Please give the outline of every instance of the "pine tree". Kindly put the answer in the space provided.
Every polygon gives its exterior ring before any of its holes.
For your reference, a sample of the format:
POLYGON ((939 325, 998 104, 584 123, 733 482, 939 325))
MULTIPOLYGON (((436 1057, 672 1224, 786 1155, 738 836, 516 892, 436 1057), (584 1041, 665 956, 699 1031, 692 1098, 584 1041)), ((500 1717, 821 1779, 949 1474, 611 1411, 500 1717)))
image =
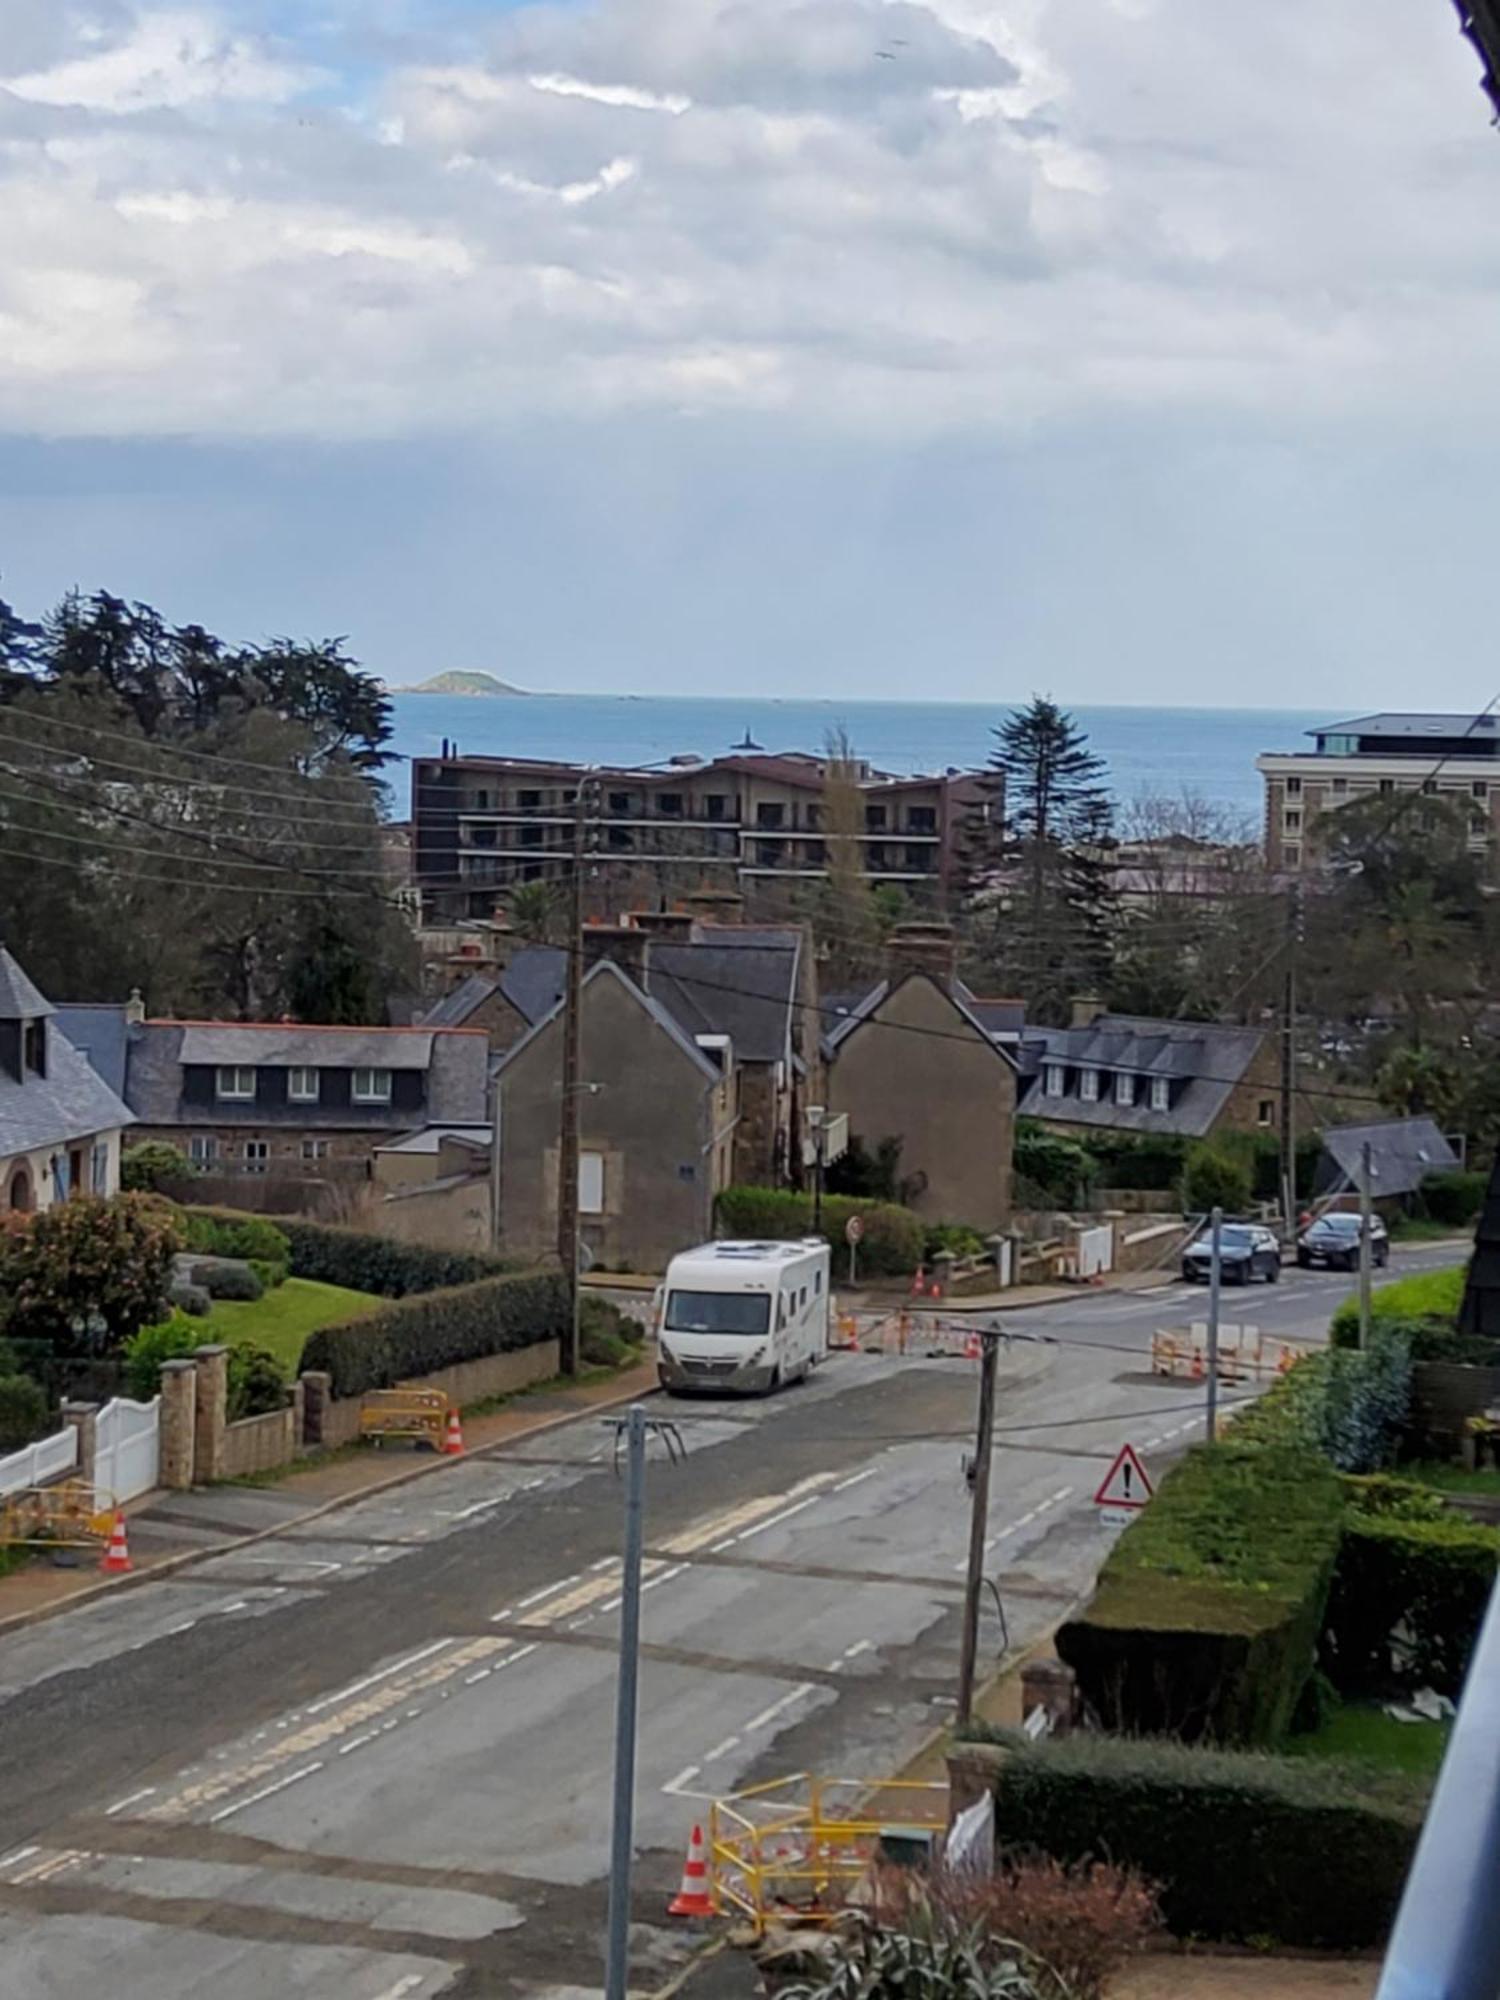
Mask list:
POLYGON ((999 808, 970 854, 970 905, 977 944, 989 974, 1026 1000, 1030 1016, 1040 1021, 1065 1019, 1072 995, 1099 990, 1108 976, 1113 906, 1106 855, 1113 840, 1112 809, 1104 760, 1087 748, 1088 737, 1052 699, 1036 695, 1028 707, 1014 712, 996 729, 989 776, 999 808))

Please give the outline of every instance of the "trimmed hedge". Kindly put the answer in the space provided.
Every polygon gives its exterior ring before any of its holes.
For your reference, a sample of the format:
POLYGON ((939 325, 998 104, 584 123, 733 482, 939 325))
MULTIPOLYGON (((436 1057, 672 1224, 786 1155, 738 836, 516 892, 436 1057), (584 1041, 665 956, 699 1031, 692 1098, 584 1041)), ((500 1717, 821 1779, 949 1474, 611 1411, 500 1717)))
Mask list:
POLYGON ((1319 1350, 1302 1357, 1257 1403, 1237 1417, 1232 1431, 1236 1443, 1276 1444, 1315 1452, 1346 1473, 1370 1473, 1386 1465, 1394 1457, 1411 1404, 1411 1358, 1405 1337, 1386 1326, 1373 1328, 1370 1349, 1360 1352, 1319 1350))
POLYGON ((335 1397, 351 1397, 458 1364, 561 1338, 567 1324, 568 1300, 561 1273, 549 1274, 511 1274, 407 1297, 363 1318, 317 1330, 308 1338, 301 1360, 302 1371, 327 1370, 335 1397))
POLYGON ((996 1820, 1007 1846, 1040 1851, 1068 1864, 1092 1857, 1135 1869, 1160 1887, 1164 1918, 1177 1935, 1346 1951, 1378 1945, 1390 1927, 1417 1838, 1425 1802, 1425 1786, 1323 1762, 1187 1748, 1168 1742, 1071 1735, 1042 1746, 1016 1741, 996 1774, 996 1820))
MULTIPOLYGON (((1464 1286, 1465 1269, 1463 1265, 1414 1275, 1374 1288, 1371 1301, 1371 1331, 1381 1325, 1397 1327, 1410 1338, 1414 1359, 1460 1358, 1456 1355, 1425 1353, 1422 1332, 1429 1330, 1434 1337, 1457 1340, 1455 1329, 1464 1286)), ((1335 1347, 1352 1348, 1358 1344, 1359 1313, 1357 1295, 1350 1297, 1335 1312, 1330 1323, 1330 1339, 1335 1347)))
POLYGON ((1122 1536, 1101 1571, 1095 1595, 1084 1614, 1061 1627, 1057 1651, 1077 1671, 1082 1695, 1104 1727, 1117 1732, 1270 1747, 1282 1742, 1310 1673, 1339 1545, 1344 1499, 1338 1474, 1312 1452, 1231 1440, 1197 1450, 1169 1473, 1152 1504, 1122 1536))
POLYGON ((1419 1193, 1420 1206, 1428 1217, 1436 1222, 1464 1229, 1475 1221, 1482 1207, 1489 1179, 1487 1174, 1475 1171, 1454 1170, 1429 1175, 1423 1180, 1419 1193))
POLYGON ((1324 1670, 1343 1695, 1386 1693, 1397 1687, 1429 1686, 1457 1698, 1500 1565, 1500 1532, 1457 1513, 1419 1483, 1387 1478, 1349 1482, 1351 1502, 1329 1599, 1322 1648, 1324 1670), (1392 1667, 1392 1639, 1398 1632, 1399 1667, 1392 1667))
MULTIPOLYGON (((851 1215, 861 1216, 865 1230, 858 1249, 858 1269, 869 1276, 912 1273, 923 1260, 925 1228, 913 1212, 900 1206, 845 1196, 824 1196, 822 1233, 835 1252, 846 1251, 845 1226, 851 1215)), ((814 1235, 812 1195, 757 1186, 735 1186, 720 1192, 715 1205, 716 1226, 722 1235, 749 1239, 788 1240, 814 1235)))
POLYGON ((213 1257, 261 1261, 285 1267, 290 1261, 290 1248, 286 1234, 279 1226, 261 1217, 230 1210, 184 1206, 177 1210, 187 1251, 213 1257))
POLYGON ((486 1253, 445 1251, 302 1218, 280 1218, 276 1225, 289 1242, 292 1274, 394 1299, 468 1285, 514 1272, 515 1266, 486 1253))

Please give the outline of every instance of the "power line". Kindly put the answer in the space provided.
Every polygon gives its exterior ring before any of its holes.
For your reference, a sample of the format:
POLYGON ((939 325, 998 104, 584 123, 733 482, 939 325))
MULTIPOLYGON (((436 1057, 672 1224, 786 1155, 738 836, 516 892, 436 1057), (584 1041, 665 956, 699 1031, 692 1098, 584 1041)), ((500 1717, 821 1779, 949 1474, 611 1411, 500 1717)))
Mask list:
MULTIPOLYGON (((144 737, 144 742, 161 754, 175 756, 195 762, 247 770, 261 777, 298 775, 283 765, 236 757, 223 752, 195 750, 181 744, 154 737, 144 737)), ((22 716, 29 721, 40 721, 51 727, 108 740, 126 739, 127 733, 122 723, 94 722, 86 723, 5 703, 0 705, 0 714, 10 721, 22 716)), ((269 714, 292 727, 314 728, 313 724, 299 718, 286 716, 273 707, 247 710, 246 714, 269 714)), ((329 752, 318 753, 325 757, 343 754, 343 744, 338 744, 329 752)), ((376 750, 378 756, 399 759, 401 754, 376 750)), ((350 775, 371 782, 364 774, 352 768, 350 775)), ((53 683, 37 682, 38 691, 45 692, 53 683)))

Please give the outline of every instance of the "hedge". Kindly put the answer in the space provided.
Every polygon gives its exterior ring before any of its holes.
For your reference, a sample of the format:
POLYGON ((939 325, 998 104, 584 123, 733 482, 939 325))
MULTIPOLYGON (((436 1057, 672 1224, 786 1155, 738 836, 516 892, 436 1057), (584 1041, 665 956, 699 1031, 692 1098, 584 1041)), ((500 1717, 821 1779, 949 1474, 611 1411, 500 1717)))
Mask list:
POLYGON ((1369 1474, 1393 1459, 1410 1409, 1411 1365, 1409 1346, 1402 1334, 1382 1325, 1365 1352, 1313 1351, 1300 1360, 1257 1402, 1237 1418, 1232 1432, 1236 1443, 1276 1444, 1315 1452, 1344 1472, 1369 1474))
POLYGON ((1076 1670, 1084 1699, 1106 1729, 1259 1747, 1281 1743, 1312 1667, 1339 1544, 1344 1498, 1338 1474, 1312 1452, 1232 1441, 1194 1451, 1168 1474, 1152 1504, 1122 1536, 1101 1570, 1094 1598, 1083 1614, 1061 1627, 1057 1651, 1076 1670))
POLYGON ((1482 1207, 1489 1177, 1483 1172, 1454 1170, 1429 1175, 1423 1180, 1419 1193, 1419 1206, 1431 1220, 1463 1229, 1475 1221, 1482 1207))
MULTIPOLYGON (((1374 1288, 1371 1301, 1371 1329, 1381 1324, 1397 1326, 1410 1338, 1415 1359, 1441 1358, 1424 1352, 1418 1329, 1431 1329, 1434 1335, 1457 1337, 1454 1331, 1463 1293, 1465 1267, 1461 1265, 1437 1271, 1420 1273, 1374 1288)), ((1335 1347, 1352 1348, 1358 1344, 1359 1312, 1357 1296, 1352 1296, 1336 1310, 1330 1323, 1330 1339, 1335 1347)))
MULTIPOLYGON (((914 1271, 923 1258, 925 1227, 911 1211, 896 1205, 846 1196, 824 1196, 822 1233, 835 1251, 846 1251, 845 1226, 851 1216, 861 1216, 865 1230, 858 1249, 858 1269, 868 1275, 903 1275, 914 1271)), ((815 1235, 811 1195, 757 1186, 735 1186, 720 1192, 715 1204, 716 1227, 723 1236, 751 1239, 786 1240, 815 1235)))
POLYGON ((1388 1693, 1397 1686, 1428 1687, 1458 1697, 1500 1563, 1500 1533, 1447 1507, 1431 1490, 1411 1481, 1389 1478, 1349 1482, 1351 1501, 1329 1600, 1322 1646, 1324 1670, 1342 1694, 1388 1693), (1392 1663, 1392 1639, 1397 1633, 1398 1666, 1392 1663))
POLYGON ((1093 1857, 1135 1869, 1160 1886, 1164 1920, 1178 1936, 1348 1951, 1377 1946, 1393 1919, 1424 1811, 1425 1786, 1324 1762, 1182 1747, 1170 1742, 1070 1735, 1042 1746, 1016 1741, 995 1775, 996 1821, 1008 1846, 1039 1851, 1067 1864, 1093 1857))
POLYGON ((567 1324, 568 1300, 561 1273, 511 1274, 408 1297, 360 1319, 319 1329, 310 1336, 302 1354, 301 1369, 328 1371, 335 1397, 352 1397, 467 1361, 522 1349, 561 1337, 567 1324))
POLYGON ((190 1208, 182 1210, 190 1248, 220 1255, 288 1263, 293 1275, 392 1298, 470 1284, 514 1271, 514 1265, 486 1253, 443 1251, 299 1217, 262 1218, 224 1209, 190 1208))

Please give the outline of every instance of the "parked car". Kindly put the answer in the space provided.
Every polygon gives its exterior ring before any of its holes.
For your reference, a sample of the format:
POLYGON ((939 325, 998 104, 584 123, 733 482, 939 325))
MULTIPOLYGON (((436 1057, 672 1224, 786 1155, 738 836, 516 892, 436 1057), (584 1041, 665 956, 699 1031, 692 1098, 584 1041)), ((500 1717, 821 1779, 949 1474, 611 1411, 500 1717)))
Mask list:
MULTIPOLYGON (((1358 1214, 1347 1211, 1331 1211, 1318 1218, 1300 1235, 1297 1245, 1297 1264, 1304 1269, 1320 1263, 1328 1268, 1357 1269, 1359 1264, 1361 1219, 1358 1214)), ((1385 1225, 1378 1216, 1372 1215, 1370 1225, 1371 1261, 1373 1266, 1382 1267, 1388 1263, 1390 1247, 1385 1225)))
MULTIPOLYGON (((1220 1253, 1221 1281, 1227 1284, 1246 1284, 1258 1276, 1273 1284, 1279 1280, 1281 1255, 1278 1239, 1271 1229, 1255 1224, 1225 1223, 1220 1227, 1220 1253)), ((1182 1254, 1182 1277, 1189 1282, 1209 1282, 1212 1261, 1212 1230, 1206 1228, 1182 1254)))

